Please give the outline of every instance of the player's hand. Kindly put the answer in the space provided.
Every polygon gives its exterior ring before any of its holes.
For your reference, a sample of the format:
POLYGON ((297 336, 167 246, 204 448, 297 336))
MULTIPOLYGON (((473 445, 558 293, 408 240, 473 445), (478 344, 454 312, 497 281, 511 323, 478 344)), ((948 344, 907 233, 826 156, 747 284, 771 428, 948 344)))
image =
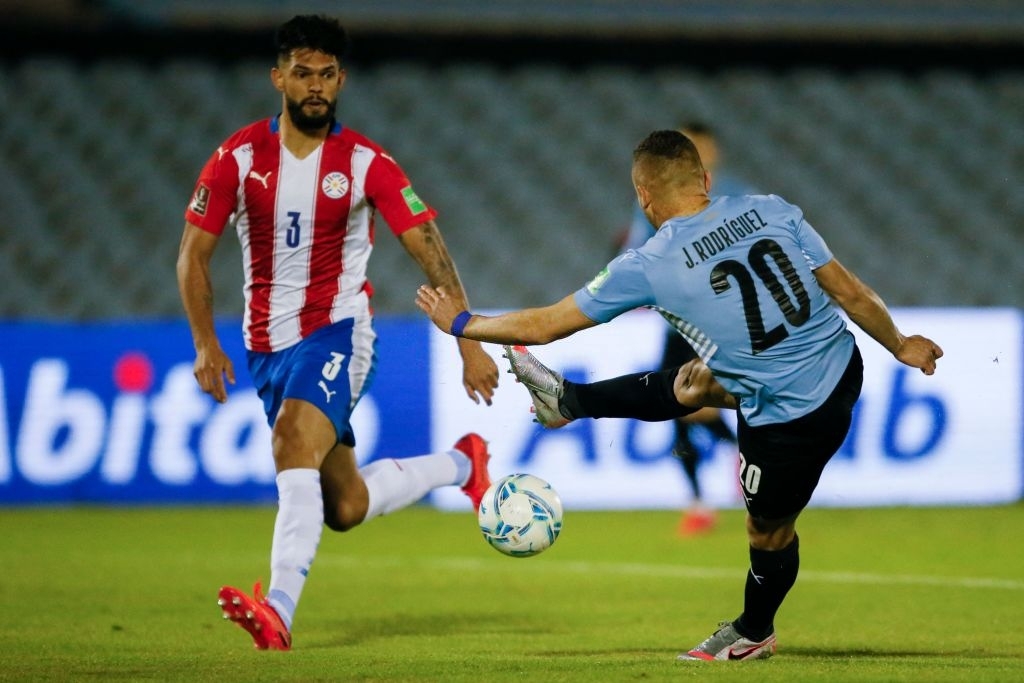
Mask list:
POLYGON ((492 398, 499 381, 499 371, 497 365, 491 356, 485 352, 481 344, 473 340, 460 339, 459 345, 463 360, 463 384, 469 398, 478 404, 481 397, 488 406, 492 405, 492 398))
POLYGON ((201 389, 220 403, 224 403, 227 399, 225 379, 233 385, 235 384, 235 377, 232 362, 218 344, 211 347, 205 347, 198 349, 194 365, 194 375, 201 389))
POLYGON ((455 317, 464 310, 458 302, 446 296, 442 287, 437 289, 425 284, 418 287, 416 302, 417 306, 424 311, 439 329, 447 334, 451 334, 451 325, 455 317))
POLYGON ((714 407, 736 409, 735 398, 727 392, 715 379, 707 365, 698 359, 694 359, 680 367, 673 384, 673 388, 676 399, 680 404, 691 408, 714 407))
POLYGON ((895 354, 896 359, 909 366, 919 368, 925 375, 931 375, 935 372, 937 359, 943 357, 943 351, 936 343, 925 337, 918 335, 914 335, 905 338, 895 354))

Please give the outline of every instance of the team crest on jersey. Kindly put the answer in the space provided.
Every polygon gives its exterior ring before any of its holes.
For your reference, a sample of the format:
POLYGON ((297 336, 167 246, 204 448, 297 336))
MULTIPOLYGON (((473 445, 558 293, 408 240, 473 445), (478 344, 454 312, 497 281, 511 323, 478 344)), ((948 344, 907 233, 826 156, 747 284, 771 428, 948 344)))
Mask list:
POLYGON ((345 196, 349 189, 349 179, 343 174, 339 172, 333 172, 326 175, 322 182, 322 190, 330 199, 339 199, 345 196))
POLYGON ((196 189, 191 201, 189 205, 189 209, 196 214, 201 216, 205 216, 208 206, 210 191, 208 187, 201 183, 196 189))

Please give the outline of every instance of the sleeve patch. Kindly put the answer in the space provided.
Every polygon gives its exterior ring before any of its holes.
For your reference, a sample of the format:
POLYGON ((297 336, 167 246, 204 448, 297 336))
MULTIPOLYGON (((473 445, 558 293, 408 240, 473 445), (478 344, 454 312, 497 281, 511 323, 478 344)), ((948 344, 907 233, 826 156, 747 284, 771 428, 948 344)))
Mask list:
POLYGON ((586 289, 592 296, 597 294, 601 287, 608 278, 610 273, 607 267, 605 267, 586 285, 586 289))
POLYGON ((200 184, 196 189, 194 194, 189 204, 189 209, 196 214, 200 216, 205 216, 208 208, 210 196, 210 189, 204 184, 200 184))
POLYGON ((427 211, 427 205, 420 199, 411 186, 407 186, 401 190, 402 196, 410 212, 415 215, 427 211))

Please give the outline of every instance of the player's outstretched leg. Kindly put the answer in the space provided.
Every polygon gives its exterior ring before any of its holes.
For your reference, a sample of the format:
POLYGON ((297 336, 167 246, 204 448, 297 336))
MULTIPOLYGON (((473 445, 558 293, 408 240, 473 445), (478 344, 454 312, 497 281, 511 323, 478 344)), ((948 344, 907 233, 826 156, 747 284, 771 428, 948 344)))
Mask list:
POLYGON ((471 471, 466 482, 460 489, 470 498, 475 511, 479 508, 482 497, 491 484, 491 480, 488 470, 489 454, 486 441, 479 435, 475 433, 468 433, 462 437, 455 443, 454 448, 467 456, 471 464, 471 471))
POLYGON ((260 581, 255 583, 252 598, 237 588, 226 586, 221 588, 218 595, 218 604, 222 609, 224 618, 232 621, 248 632, 252 638, 256 649, 287 650, 291 649, 291 635, 277 612, 267 602, 262 593, 260 581))
POLYGON ((513 346, 505 345, 503 354, 510 364, 510 373, 515 375, 517 381, 526 387, 531 397, 534 407, 535 421, 547 428, 559 428, 571 422, 559 411, 559 402, 563 395, 563 376, 545 366, 522 345, 513 346))
POLYGON ((776 637, 773 630, 764 640, 756 641, 747 638, 740 634, 734 626, 734 622, 722 622, 717 630, 703 642, 686 653, 678 655, 677 659, 683 661, 745 660, 762 659, 772 656, 776 650, 776 637))

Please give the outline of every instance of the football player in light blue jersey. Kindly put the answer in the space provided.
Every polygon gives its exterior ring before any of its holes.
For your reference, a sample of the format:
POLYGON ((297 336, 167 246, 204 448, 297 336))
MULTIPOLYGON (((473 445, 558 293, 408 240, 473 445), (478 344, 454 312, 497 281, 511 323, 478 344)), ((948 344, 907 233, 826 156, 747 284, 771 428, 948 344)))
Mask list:
MULTIPOLYGON (((704 503, 701 483, 698 470, 705 450, 713 451, 719 443, 728 444, 735 451, 736 439, 734 432, 725 422, 718 408, 709 406, 684 417, 672 420, 675 437, 671 452, 679 461, 692 493, 690 504, 679 521, 678 532, 682 537, 710 532, 716 525, 715 511, 704 503)), ((709 196, 762 194, 751 185, 728 170, 724 154, 713 126, 699 120, 688 120, 677 128, 694 143, 704 168, 711 176, 709 196)), ((634 200, 630 224, 622 235, 622 243, 616 250, 616 254, 632 248, 639 248, 655 234, 658 226, 653 226, 639 204, 634 200)), ((676 369, 697 356, 693 349, 675 329, 667 326, 662 356, 659 365, 660 370, 676 369)), ((608 403, 598 400, 590 417, 603 417, 608 403)), ((590 388, 583 386, 577 390, 581 395, 590 388)))
MULTIPOLYGON (((855 341, 833 303, 900 362, 932 375, 943 350, 927 337, 902 335, 880 297, 835 259, 823 240, 795 207, 772 195, 709 198, 710 179, 691 140, 676 130, 650 133, 633 152, 632 178, 640 206, 659 232, 642 247, 617 257, 586 286, 552 305, 487 316, 470 314, 442 291, 425 285, 418 290, 417 304, 439 328, 455 336, 508 345, 545 344, 610 320, 629 309, 646 306, 659 310, 690 342, 717 381, 708 396, 725 389, 738 407, 739 478, 746 504, 750 567, 746 579, 742 613, 678 659, 687 660, 738 660, 768 657, 776 651, 774 619, 799 570, 799 541, 794 524, 809 501, 826 464, 845 439, 862 382, 863 366, 855 341)), ((680 369, 675 387, 676 416, 692 411, 684 375, 700 376, 694 361, 680 369)), ((638 396, 636 414, 619 416, 645 418, 651 403, 638 396)), ((559 380, 549 390, 561 411, 563 385, 559 380)))

